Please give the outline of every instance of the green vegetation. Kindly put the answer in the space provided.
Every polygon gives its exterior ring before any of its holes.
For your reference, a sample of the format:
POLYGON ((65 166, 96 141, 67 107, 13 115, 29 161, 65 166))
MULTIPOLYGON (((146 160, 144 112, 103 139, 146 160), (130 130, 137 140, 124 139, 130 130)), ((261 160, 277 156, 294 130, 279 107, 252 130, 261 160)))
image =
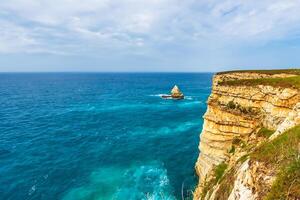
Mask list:
POLYGON ((235 153, 235 147, 236 146, 232 145, 230 150, 227 152, 233 154, 235 153))
POLYGON ((238 162, 242 163, 246 161, 249 157, 249 155, 247 154, 242 156, 238 159, 238 162))
POLYGON ((263 127, 258 131, 257 136, 260 137, 268 138, 275 132, 266 128, 263 127))
POLYGON ((232 141, 233 146, 234 145, 238 145, 241 144, 242 140, 239 138, 238 137, 234 137, 232 141))
MULTIPOLYGON (((264 197, 265 200, 282 199, 298 199, 300 196, 300 124, 282 134, 272 141, 268 140, 262 144, 251 153, 243 156, 238 160, 238 163, 244 163, 249 157, 253 162, 258 161, 274 172, 276 174, 276 178, 271 188, 264 197)), ((215 199, 227 199, 232 191, 235 179, 235 167, 227 170, 228 166, 226 163, 222 163, 214 168, 213 178, 206 182, 204 186, 201 198, 202 200, 208 194, 212 193, 212 189, 218 182, 219 188, 215 195, 215 199)), ((274 132, 265 128, 261 128, 258 133, 261 137, 268 137, 274 132)), ((241 145, 243 141, 238 138, 234 138, 232 143, 233 147, 237 145, 241 145)))
POLYGON ((230 153, 234 154, 236 149, 236 147, 240 147, 243 148, 247 146, 246 142, 241 139, 237 137, 235 137, 234 139, 233 137, 231 149, 227 152, 230 153))
POLYGON ((215 199, 228 199, 233 188, 235 179, 235 175, 234 177, 235 171, 232 169, 230 169, 227 173, 226 172, 222 178, 221 178, 219 187, 218 191, 215 196, 215 199))
POLYGON ((269 78, 251 79, 247 79, 233 80, 221 82, 219 83, 220 85, 233 86, 250 86, 263 85, 267 85, 277 87, 290 88, 294 88, 299 89, 300 87, 300 75, 298 76, 283 78, 269 78))
POLYGON ((296 88, 299 89, 300 87, 300 69, 280 69, 278 70, 246 70, 228 71, 216 73, 219 75, 229 73, 258 73, 270 75, 281 74, 281 73, 297 75, 298 76, 283 78, 267 78, 253 79, 249 79, 231 80, 218 83, 221 85, 232 86, 249 86, 264 85, 268 85, 276 87, 292 88, 296 88))
POLYGON ((205 181, 205 184, 202 191, 201 195, 201 199, 204 199, 206 195, 210 190, 215 185, 221 180, 228 165, 224 162, 220 164, 215 167, 214 171, 213 178, 208 181, 205 181))
POLYGON ((283 73, 290 74, 300 75, 300 69, 278 69, 276 70, 240 70, 230 71, 218 72, 217 74, 219 75, 229 73, 258 73, 271 75, 283 73))
POLYGON ((279 171, 276 179, 272 186, 270 191, 266 197, 267 200, 276 199, 296 199, 300 197, 300 124, 299 126, 294 127, 270 142, 266 142, 264 143, 250 155, 251 159, 265 163, 265 165, 273 168, 275 172, 279 171))
POLYGON ((216 167, 214 172, 215 174, 215 182, 218 182, 222 177, 224 173, 228 166, 226 163, 222 163, 217 166, 216 167))
POLYGON ((227 105, 228 108, 231 109, 235 109, 236 108, 236 104, 232 101, 229 101, 227 105))
MULTIPOLYGON (((238 163, 244 163, 249 157, 253 161, 258 161, 264 163, 265 166, 270 167, 277 174, 276 179, 269 192, 265 197, 266 200, 281 199, 296 199, 300 197, 300 124, 284 133, 272 141, 266 141, 261 145, 252 153, 242 156, 238 161, 238 163)), ((235 178, 234 177, 234 169, 231 169, 225 173, 227 165, 223 163, 215 167, 214 174, 215 177, 206 188, 206 193, 217 183, 219 183, 219 188, 215 198, 218 199, 227 199, 229 196, 232 190, 235 178)), ((258 133, 261 137, 268 137, 274 132, 265 128, 261 128, 258 133)), ((243 141, 238 138, 234 138, 232 143, 233 147, 237 145, 241 145, 243 141)))
POLYGON ((229 101, 226 106, 226 108, 230 109, 231 110, 236 110, 244 114, 249 114, 254 115, 259 113, 254 109, 251 107, 244 107, 239 104, 234 102, 235 101, 229 101))
POLYGON ((268 164, 285 163, 295 159, 299 153, 298 150, 298 146, 300 142, 300 125, 297 126, 289 130, 275 139, 271 141, 268 141, 264 143, 251 154, 251 158, 258 161, 267 163, 268 164))
POLYGON ((280 199, 296 199, 300 198, 300 159, 294 161, 287 166, 283 168, 282 168, 280 172, 272 186, 271 190, 265 199, 267 200, 280 199))

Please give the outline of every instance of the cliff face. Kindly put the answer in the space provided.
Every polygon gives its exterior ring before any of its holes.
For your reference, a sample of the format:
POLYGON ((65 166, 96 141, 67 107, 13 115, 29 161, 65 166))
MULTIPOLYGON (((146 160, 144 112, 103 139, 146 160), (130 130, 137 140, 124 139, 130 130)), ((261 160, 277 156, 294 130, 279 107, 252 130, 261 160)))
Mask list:
POLYGON ((263 128, 276 131, 270 138, 275 138, 283 132, 300 123, 300 94, 298 88, 290 88, 271 86, 267 84, 263 85, 228 85, 223 83, 228 81, 250 79, 283 78, 292 77, 298 75, 286 73, 277 73, 273 74, 254 72, 231 72, 214 75, 212 92, 207 102, 208 106, 204 118, 204 123, 201 135, 199 148, 200 152, 195 168, 199 178, 199 183, 194 194, 194 199, 221 199, 215 196, 219 189, 220 185, 216 184, 212 184, 209 192, 204 191, 204 186, 214 178, 212 177, 216 167, 222 163, 226 163, 227 168, 235 168, 234 173, 230 175, 234 178, 234 183, 230 189, 230 194, 226 195, 226 199, 259 199, 259 187, 261 177, 257 178, 259 176, 264 176, 265 180, 263 184, 268 184, 269 188, 273 180, 272 171, 265 170, 263 174, 256 172, 258 168, 263 171, 263 166, 248 160, 238 165, 237 162, 242 156, 248 153, 266 139, 258 136, 257 133, 263 128), (250 148, 240 148, 240 145, 235 145, 236 141, 242 141, 243 145, 247 144, 250 148), (257 187, 258 189, 253 192, 253 187, 257 187))

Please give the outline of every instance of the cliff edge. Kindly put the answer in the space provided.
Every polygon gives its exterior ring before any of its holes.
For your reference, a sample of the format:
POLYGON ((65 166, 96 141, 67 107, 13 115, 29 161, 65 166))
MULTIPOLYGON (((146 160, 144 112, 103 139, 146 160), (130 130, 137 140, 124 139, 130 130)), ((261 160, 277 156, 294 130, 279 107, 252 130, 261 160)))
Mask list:
POLYGON ((204 116, 204 122, 199 147, 200 153, 195 168, 200 180, 194 194, 194 199, 262 199, 300 199, 300 82, 300 69, 291 69, 289 70, 258 70, 225 72, 217 73, 213 78, 213 88, 207 102, 207 110, 204 116), (293 170, 288 171, 292 166, 293 170))

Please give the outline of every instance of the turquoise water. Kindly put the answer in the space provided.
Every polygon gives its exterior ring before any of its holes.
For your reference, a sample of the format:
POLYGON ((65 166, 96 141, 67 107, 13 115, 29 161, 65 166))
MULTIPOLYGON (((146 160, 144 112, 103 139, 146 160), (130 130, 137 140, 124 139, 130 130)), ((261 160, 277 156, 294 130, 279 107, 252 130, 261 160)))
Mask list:
POLYGON ((199 134, 203 123, 202 116, 207 108, 205 102, 210 92, 211 74, 179 74, 165 73, 161 74, 105 73, 36 73, 34 74, 0 74, 0 199, 11 199, 15 200, 24 199, 100 200, 113 199, 127 200, 144 199, 179 199, 190 196, 197 180, 194 171, 194 165, 198 155, 199 134), (188 98, 178 101, 161 99, 159 94, 168 93, 176 82, 188 98))

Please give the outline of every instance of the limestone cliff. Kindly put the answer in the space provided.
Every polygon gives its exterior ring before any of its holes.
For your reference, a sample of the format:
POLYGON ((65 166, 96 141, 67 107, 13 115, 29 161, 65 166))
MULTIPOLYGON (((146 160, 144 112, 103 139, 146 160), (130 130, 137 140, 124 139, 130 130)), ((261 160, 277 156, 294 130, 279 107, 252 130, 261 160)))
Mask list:
POLYGON ((213 79, 213 86, 211 94, 207 102, 207 110, 204 116, 204 123, 202 132, 200 136, 200 143, 199 147, 200 153, 195 168, 199 178, 199 183, 194 193, 194 199, 261 199, 264 194, 262 191, 263 187, 270 188, 274 179, 275 175, 274 171, 269 170, 258 162, 248 159, 241 163, 237 161, 244 156, 255 150, 261 143, 275 138, 282 133, 300 123, 300 93, 298 87, 282 87, 281 80, 287 79, 295 77, 299 78, 298 70, 293 71, 284 70, 271 73, 267 71, 234 72, 220 73, 215 75, 213 79), (229 191, 221 191, 219 182, 213 180, 216 167, 225 162, 227 168, 225 171, 233 183, 229 191), (269 138, 261 137, 258 133, 262 128, 275 131, 275 133, 269 138), (229 193, 221 198, 219 192, 229 193), (228 84, 240 80, 242 84, 228 84), (264 82, 258 84, 256 80, 263 80, 264 82), (210 183, 210 188, 205 187, 208 183, 210 183), (247 84, 243 84, 245 80, 249 80, 247 84), (276 81, 280 83, 276 86, 276 81))

